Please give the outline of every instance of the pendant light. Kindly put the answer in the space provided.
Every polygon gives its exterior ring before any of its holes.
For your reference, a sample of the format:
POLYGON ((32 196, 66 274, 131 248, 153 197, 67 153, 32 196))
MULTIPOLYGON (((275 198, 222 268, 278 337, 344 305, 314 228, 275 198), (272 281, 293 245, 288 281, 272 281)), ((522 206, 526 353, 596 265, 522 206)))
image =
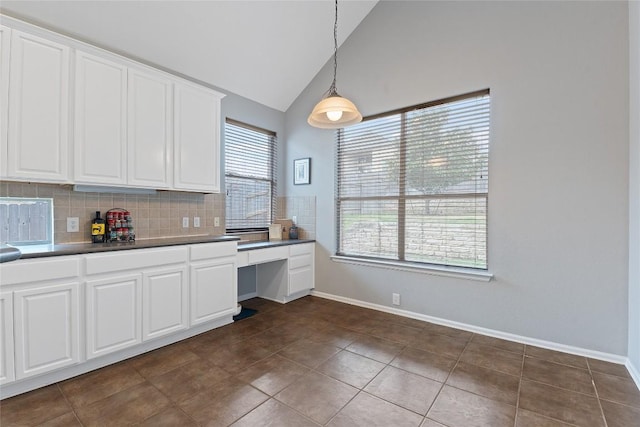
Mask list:
POLYGON ((341 96, 337 92, 336 84, 337 64, 337 32, 338 4, 337 0, 335 0, 334 46, 334 56, 333 79, 332 83, 325 97, 317 104, 309 116, 307 121, 311 126, 328 129, 336 129, 358 123, 362 120, 362 115, 351 101, 341 96))

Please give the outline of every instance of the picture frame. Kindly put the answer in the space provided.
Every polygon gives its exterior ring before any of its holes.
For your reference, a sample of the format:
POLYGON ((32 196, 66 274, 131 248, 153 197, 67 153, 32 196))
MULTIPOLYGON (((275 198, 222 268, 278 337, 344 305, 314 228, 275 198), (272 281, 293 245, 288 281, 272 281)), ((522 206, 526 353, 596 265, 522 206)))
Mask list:
POLYGON ((294 159, 294 185, 305 185, 310 184, 311 169, 311 158, 303 158, 299 159, 294 159))

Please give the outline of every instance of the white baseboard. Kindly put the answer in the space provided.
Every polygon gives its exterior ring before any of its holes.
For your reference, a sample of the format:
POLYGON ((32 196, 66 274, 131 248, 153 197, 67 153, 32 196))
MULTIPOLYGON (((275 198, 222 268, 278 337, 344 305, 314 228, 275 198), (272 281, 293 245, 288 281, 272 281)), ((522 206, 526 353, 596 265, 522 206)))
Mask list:
MULTIPOLYGON (((523 336, 490 329, 422 314, 400 309, 367 302, 314 290, 311 295, 323 298, 397 315, 463 330, 479 334, 535 346, 557 351, 568 353, 614 363, 626 365, 630 372, 628 358, 624 356, 591 350, 523 336)), ((639 374, 634 367, 636 384, 640 384, 637 379, 639 374)))
POLYGON ((253 293, 249 293, 241 295, 240 294, 237 298, 237 301, 240 302, 253 298, 257 297, 257 292, 251 292, 253 293))
POLYGON ((630 359, 627 359, 626 363, 625 365, 636 385, 640 390, 640 372, 637 367, 633 365, 630 359))
POLYGON ((130 358, 191 337, 234 322, 230 313, 225 317, 192 327, 172 334, 148 341, 143 342, 137 345, 92 359, 82 361, 77 364, 44 374, 19 380, 12 383, 3 385, 0 389, 0 399, 4 399, 71 378, 130 358))

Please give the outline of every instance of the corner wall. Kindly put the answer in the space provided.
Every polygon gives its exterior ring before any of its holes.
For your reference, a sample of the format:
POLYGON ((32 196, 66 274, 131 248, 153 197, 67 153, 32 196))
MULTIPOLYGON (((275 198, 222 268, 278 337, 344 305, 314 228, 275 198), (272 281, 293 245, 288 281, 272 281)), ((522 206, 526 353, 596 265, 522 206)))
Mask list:
POLYGON ((622 2, 412 2, 380 2, 339 50, 338 91, 355 102, 364 116, 485 88, 492 89, 489 225, 489 269, 496 277, 487 283, 332 262, 330 257, 335 251, 334 176, 335 132, 308 127, 306 117, 331 83, 332 63, 328 63, 286 113, 286 196, 317 196, 316 290, 328 294, 391 307, 391 292, 401 293, 403 310, 507 333, 626 357, 628 340, 628 214, 629 85, 628 6, 622 2), (311 157, 313 162, 311 186, 292 186, 291 162, 299 157, 311 157))
POLYGON ((640 1, 629 1, 629 26, 630 92, 630 142, 629 211, 629 345, 628 356, 630 365, 629 369, 633 375, 637 385, 640 387, 640 1))

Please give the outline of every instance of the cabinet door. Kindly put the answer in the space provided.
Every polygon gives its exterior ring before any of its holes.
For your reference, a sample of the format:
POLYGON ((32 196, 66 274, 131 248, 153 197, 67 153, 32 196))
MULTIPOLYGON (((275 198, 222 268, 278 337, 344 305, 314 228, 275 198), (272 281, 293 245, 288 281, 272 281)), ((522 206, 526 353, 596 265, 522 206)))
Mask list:
POLYGON ((226 316, 234 315, 237 304, 237 270, 235 256, 191 265, 190 277, 191 325, 195 325, 226 316))
POLYGON ((176 83, 175 87, 174 154, 175 163, 174 168, 174 187, 177 189, 218 193, 220 189, 220 145, 219 141, 220 101, 222 95, 208 89, 185 83, 176 83))
POLYGON ((141 343, 141 274, 136 274, 98 280, 86 281, 86 300, 87 358, 90 359, 141 343))
POLYGON ((7 178, 7 145, 8 131, 7 127, 8 123, 8 103, 9 81, 10 38, 11 32, 10 28, 0 25, 0 151, 0 178, 7 178))
POLYGON ((289 271, 289 284, 288 295, 291 295, 301 291, 312 289, 314 287, 313 280, 313 270, 311 266, 307 267, 301 268, 289 271))
POLYGON ((129 184, 139 186, 155 188, 169 188, 171 175, 172 157, 171 153, 173 136, 171 132, 172 116, 172 82, 157 73, 140 71, 135 69, 128 69, 128 168, 127 172, 129 184))
POLYGON ((288 295, 311 289, 315 287, 314 281, 315 243, 303 243, 289 246, 289 259, 288 263, 289 273, 288 295))
POLYGON ((142 324, 143 330, 142 340, 150 339, 188 328, 188 293, 187 268, 183 267, 153 270, 143 273, 143 320, 142 324))
POLYGON ((8 119, 7 166, 7 175, 13 178, 40 181, 65 182, 69 181, 68 165, 69 85, 69 47, 12 29, 11 35, 11 48, 8 119))
POLYGON ((15 330, 15 358, 16 378, 21 379, 73 364, 79 362, 79 282, 56 285, 24 290, 14 292, 15 330))
POLYGON ((14 345, 13 322, 13 315, 12 294, 9 292, 0 293, 0 385, 15 381, 14 360, 14 345))
POLYGON ((100 184, 126 184, 126 108, 127 70, 125 66, 82 51, 76 51, 75 85, 74 172, 76 182, 100 184))

